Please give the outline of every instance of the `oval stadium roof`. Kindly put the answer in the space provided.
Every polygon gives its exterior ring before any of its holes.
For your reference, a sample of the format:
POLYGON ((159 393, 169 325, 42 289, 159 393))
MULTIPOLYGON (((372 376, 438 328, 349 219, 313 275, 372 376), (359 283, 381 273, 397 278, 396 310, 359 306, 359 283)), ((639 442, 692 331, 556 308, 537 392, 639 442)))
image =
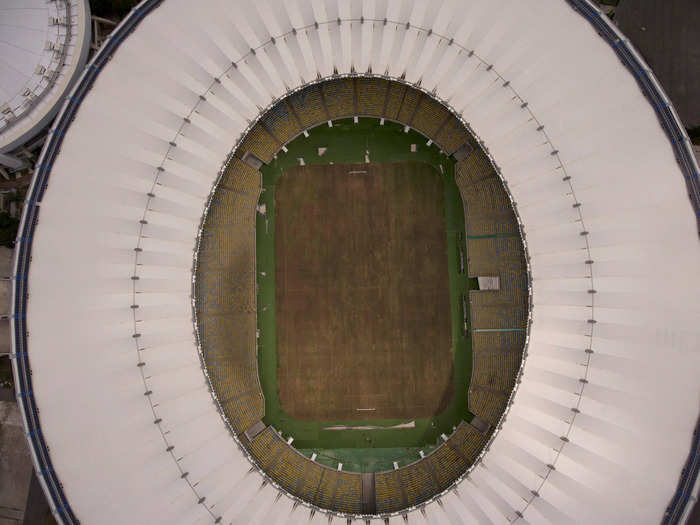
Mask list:
POLYGON ((523 377, 505 421, 479 466, 453 492, 408 515, 408 523, 653 523, 680 520, 693 486, 697 464, 687 462, 698 415, 700 348, 700 248, 697 218, 697 167, 671 106, 637 55, 596 10, 583 0, 362 0, 280 0, 192 2, 146 0, 118 27, 72 92, 55 125, 25 205, 16 252, 12 330, 17 391, 39 477, 57 518, 64 523, 328 523, 328 517, 279 494, 245 459, 215 407, 200 363, 192 322, 192 257, 205 203, 229 152, 261 111, 286 92, 321 77, 367 71, 419 85, 444 101, 470 124, 497 164, 522 218, 532 277, 532 322, 523 377))

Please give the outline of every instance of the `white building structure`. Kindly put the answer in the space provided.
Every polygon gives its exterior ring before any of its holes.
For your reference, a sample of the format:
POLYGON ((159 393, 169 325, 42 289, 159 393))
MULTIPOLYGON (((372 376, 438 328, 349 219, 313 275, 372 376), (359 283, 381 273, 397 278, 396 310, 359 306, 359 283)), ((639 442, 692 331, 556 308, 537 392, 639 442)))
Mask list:
MULTIPOLYGON (((408 523, 650 523, 683 521, 697 492, 696 465, 688 464, 700 397, 700 247, 697 218, 697 167, 682 129, 657 83, 627 42, 585 0, 254 0, 198 2, 148 0, 124 20, 84 74, 59 115, 24 210, 15 265, 12 334, 17 389, 37 469, 57 518, 65 523, 166 523, 327 524, 329 517, 283 495, 255 471, 229 434, 212 400, 200 363, 191 316, 192 257, 204 204, 224 160, 262 108, 305 82, 337 73, 370 72, 419 84, 458 112, 484 142, 506 182, 523 224, 532 278, 532 321, 523 378, 501 430, 469 477, 435 501, 407 513, 408 523), (676 502, 680 478, 684 493, 676 502)), ((404 524, 402 516, 391 516, 390 525, 404 524)))
POLYGON ((50 123, 62 104, 65 95, 81 74, 87 60, 90 42, 90 14, 88 0, 0 0, 0 95, 0 164, 15 168, 21 167, 22 161, 6 154, 31 139, 50 123))

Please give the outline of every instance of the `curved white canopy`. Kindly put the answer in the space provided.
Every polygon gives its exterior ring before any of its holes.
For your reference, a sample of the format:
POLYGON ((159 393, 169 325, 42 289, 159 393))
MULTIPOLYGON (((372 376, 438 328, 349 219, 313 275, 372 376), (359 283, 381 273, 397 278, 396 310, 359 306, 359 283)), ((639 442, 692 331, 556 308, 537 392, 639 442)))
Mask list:
POLYGON ((65 137, 40 205, 28 277, 27 346, 44 439, 72 510, 83 523, 210 523, 220 515, 224 523, 327 523, 327 518, 281 496, 254 471, 228 432, 213 403, 198 357, 191 316, 192 255, 205 201, 224 160, 251 121, 278 96, 320 75, 370 71, 418 84, 444 100, 470 123, 498 164, 523 220, 533 279, 533 321, 523 379, 507 419, 480 465, 456 490, 409 517, 409 523, 633 523, 659 523, 674 492, 689 449, 700 396, 700 300, 700 243, 684 180, 670 142, 634 78, 595 30, 563 0, 362 0, 277 0, 192 2, 168 0, 143 19, 99 75, 65 137))
POLYGON ((90 14, 87 0, 0 0, 0 94, 0 152, 6 152, 29 140, 51 121, 62 104, 64 94, 68 91, 82 71, 87 58, 90 42, 90 14))

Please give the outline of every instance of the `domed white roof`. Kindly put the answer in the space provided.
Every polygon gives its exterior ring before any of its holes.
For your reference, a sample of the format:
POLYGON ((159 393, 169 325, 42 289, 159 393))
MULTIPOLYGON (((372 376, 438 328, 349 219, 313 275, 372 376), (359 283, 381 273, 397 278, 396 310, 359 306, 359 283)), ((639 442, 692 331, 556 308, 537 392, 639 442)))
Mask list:
POLYGON ((0 94, 0 152, 9 151, 30 139, 44 127, 56 113, 63 101, 63 96, 81 73, 86 61, 90 43, 90 14, 87 0, 0 0, 0 94))
MULTIPOLYGON (((191 316, 192 255, 204 205, 223 162, 251 121, 285 91, 333 73, 371 72, 419 84, 447 103, 471 125, 497 162, 523 222, 532 273, 533 317, 523 378, 507 418, 481 463, 457 489, 408 516, 409 523, 658 523, 675 492, 690 447, 700 393, 700 242, 685 177, 696 187, 697 165, 683 156, 685 136, 670 141, 667 131, 678 129, 673 109, 657 102, 662 120, 611 44, 644 65, 587 2, 571 2, 588 9, 594 25, 563 0, 360 0, 247 0, 196 3, 168 0, 149 12, 158 2, 146 1, 120 27, 72 95, 79 101, 66 108, 55 125, 62 138, 45 146, 44 161, 25 208, 17 253, 13 332, 18 389, 41 479, 61 521, 91 523, 212 523, 327 523, 328 517, 282 496, 250 466, 216 410, 199 361, 191 316)), ((663 98, 651 75, 644 72, 640 81, 663 98)))

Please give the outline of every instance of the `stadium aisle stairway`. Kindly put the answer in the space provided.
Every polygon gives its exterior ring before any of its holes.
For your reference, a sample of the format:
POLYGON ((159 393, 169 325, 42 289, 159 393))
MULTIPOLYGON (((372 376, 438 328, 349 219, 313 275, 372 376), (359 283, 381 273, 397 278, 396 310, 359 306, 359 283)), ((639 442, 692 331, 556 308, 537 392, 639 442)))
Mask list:
POLYGON ((388 90, 386 104, 384 111, 385 117, 392 120, 398 120, 399 112, 406 92, 408 88, 405 85, 397 83, 391 83, 388 90))
POLYGON ((423 96, 422 93, 416 90, 406 88, 397 117, 397 120, 410 126, 412 122, 415 111, 416 112, 419 101, 423 96))

